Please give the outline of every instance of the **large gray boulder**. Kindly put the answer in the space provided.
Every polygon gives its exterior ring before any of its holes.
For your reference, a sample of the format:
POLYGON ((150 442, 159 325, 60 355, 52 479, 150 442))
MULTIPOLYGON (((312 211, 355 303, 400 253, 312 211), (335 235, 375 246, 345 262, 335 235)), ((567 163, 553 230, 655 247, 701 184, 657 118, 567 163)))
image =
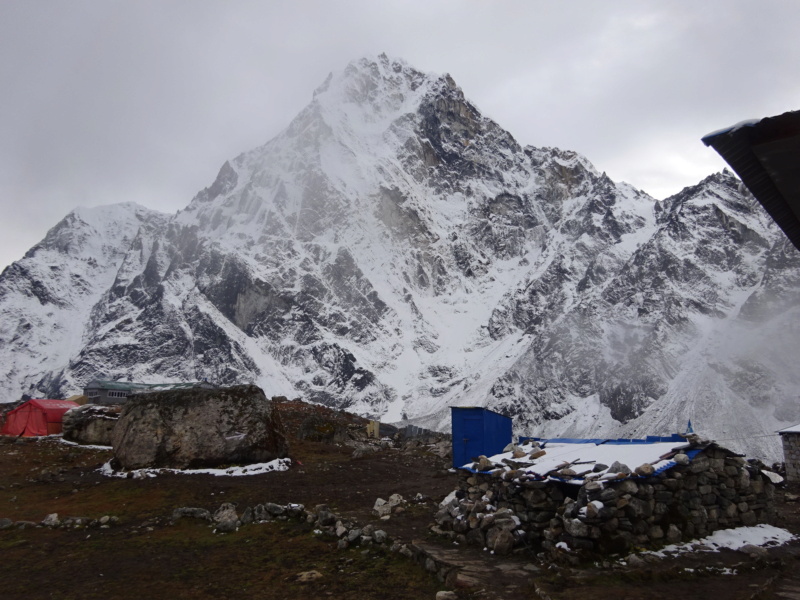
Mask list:
POLYGON ((112 434, 120 414, 120 407, 86 404, 70 410, 63 415, 63 436, 66 440, 86 445, 95 445, 112 446, 112 434))
POLYGON ((193 389, 157 392, 132 396, 124 406, 112 436, 116 461, 125 469, 152 467, 191 468, 264 462, 288 456, 288 447, 282 424, 273 404, 257 386, 246 385, 214 390, 193 389))

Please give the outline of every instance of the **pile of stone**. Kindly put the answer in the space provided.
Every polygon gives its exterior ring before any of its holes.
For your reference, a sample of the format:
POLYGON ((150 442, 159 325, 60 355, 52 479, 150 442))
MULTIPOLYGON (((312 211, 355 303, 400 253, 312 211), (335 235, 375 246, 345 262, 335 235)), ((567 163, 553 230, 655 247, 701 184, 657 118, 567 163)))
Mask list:
POLYGON ((334 444, 357 445, 367 438, 362 424, 358 423, 351 423, 333 414, 313 414, 304 419, 300 424, 295 435, 296 439, 334 444))
POLYGON ((425 438, 415 438, 402 442, 402 450, 406 453, 415 453, 421 451, 428 452, 444 459, 452 457, 452 443, 450 437, 442 434, 436 436, 432 435, 425 438))
POLYGON ((230 533, 238 530, 241 526, 253 523, 264 523, 276 520, 283 520, 305 518, 306 514, 305 507, 301 504, 293 504, 281 505, 273 503, 258 504, 252 507, 246 507, 241 514, 237 512, 236 505, 232 503, 224 503, 213 513, 206 509, 194 507, 183 507, 175 509, 172 514, 170 521, 171 525, 183 518, 189 518, 203 520, 214 526, 214 533, 230 533))
MULTIPOLYGON (((418 542, 407 544, 392 538, 384 531, 371 524, 363 526, 351 519, 344 518, 330 510, 329 505, 320 504, 308 511, 302 504, 277 505, 271 502, 245 508, 240 514, 233 503, 224 503, 213 513, 207 509, 188 507, 178 508, 173 511, 170 525, 183 518, 199 519, 214 527, 215 533, 227 533, 236 531, 239 527, 252 523, 260 523, 275 520, 283 521, 291 519, 302 521, 313 527, 316 534, 329 536, 337 540, 337 547, 340 551, 355 547, 382 549, 399 554, 421 565, 428 571, 436 575, 438 579, 451 585, 456 585, 461 567, 431 553, 430 549, 418 542)), ((428 499, 419 493, 414 501, 423 502, 428 499)), ((400 507, 406 501, 395 503, 395 507, 400 507)))
POLYGON ((351 458, 356 459, 389 449, 399 449, 403 454, 414 455, 427 452, 444 459, 452 457, 452 444, 448 436, 441 435, 437 436, 430 436, 424 439, 404 439, 399 434, 391 438, 387 437, 379 439, 369 438, 356 440, 351 443, 355 448, 351 458))
POLYGON ((506 463, 496 463, 482 456, 477 466, 485 473, 459 470, 459 488, 444 501, 436 515, 436 531, 458 542, 484 547, 502 555, 519 547, 553 551, 558 547, 606 553, 626 552, 633 547, 650 547, 702 537, 716 530, 772 521, 775 514, 773 505, 774 485, 770 477, 764 475, 758 466, 713 443, 703 442, 697 446, 685 448, 672 457, 672 466, 658 473, 652 468, 629 469, 624 465, 613 465, 618 473, 608 479, 591 478, 591 471, 580 473, 566 465, 550 478, 538 480, 526 477, 506 463), (691 460, 685 453, 691 449, 698 451, 691 460))
POLYGON ((301 520, 314 527, 317 534, 325 534, 338 539, 337 546, 340 550, 355 546, 385 545, 391 541, 387 533, 371 525, 361 526, 353 520, 343 518, 332 512, 327 505, 317 505, 313 510, 306 510, 302 504, 293 504, 281 505, 273 503, 265 503, 246 508, 240 513, 233 503, 224 503, 213 513, 206 509, 193 507, 176 508, 172 514, 171 521, 172 525, 183 518, 199 519, 213 525, 215 533, 228 533, 235 532, 242 526, 254 523, 264 523, 272 521, 301 520))
POLYGON ((354 444, 354 450, 351 456, 354 459, 359 459, 394 447, 394 443, 389 439, 371 440, 373 439, 365 439, 354 444))
MULTIPOLYGON (((481 481, 475 476, 461 478, 462 489, 448 497, 442 504, 435 516, 436 525, 431 529, 435 533, 447 536, 459 543, 472 545, 484 548, 501 555, 510 553, 515 546, 523 546, 527 538, 527 532, 521 520, 513 510, 507 506, 498 507, 493 501, 497 495, 488 482, 481 481)), ((554 488, 555 493, 541 511, 537 509, 535 518, 548 521, 555 516, 554 506, 558 505, 558 491, 554 488)))
POLYGON ((384 520, 388 519, 394 513, 402 512, 407 502, 400 494, 392 494, 387 501, 379 497, 375 503, 373 509, 374 514, 384 520))

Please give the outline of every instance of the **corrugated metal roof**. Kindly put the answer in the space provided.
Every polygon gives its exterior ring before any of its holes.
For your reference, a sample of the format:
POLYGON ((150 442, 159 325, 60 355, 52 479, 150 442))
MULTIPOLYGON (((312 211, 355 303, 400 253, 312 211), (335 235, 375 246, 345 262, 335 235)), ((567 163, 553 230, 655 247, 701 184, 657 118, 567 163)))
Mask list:
POLYGON ((152 384, 133 382, 117 381, 93 380, 84 387, 88 388, 95 388, 109 390, 134 391, 137 392, 164 391, 181 389, 204 388, 214 388, 214 385, 207 382, 201 382, 197 381, 193 382, 162 383, 152 384))
MULTIPOLYGON (((591 475, 601 481, 615 481, 621 478, 609 468, 616 462, 624 464, 632 470, 644 463, 651 464, 657 474, 677 465, 671 458, 677 453, 686 453, 691 460, 701 449, 691 449, 690 443, 680 435, 675 436, 649 436, 645 439, 581 439, 565 438, 538 440, 545 454, 527 466, 520 465, 516 468, 539 480, 555 480, 574 485, 583 485, 586 481, 583 475, 563 480, 556 472, 565 465, 576 465, 576 470, 591 470, 596 465, 604 465, 605 467, 591 475)), ((508 452, 490 457, 491 462, 502 463, 504 459, 511 460, 514 453, 508 452)), ((535 448, 520 440, 520 447, 527 453, 535 448)), ((463 465, 462 469, 475 472, 469 465, 463 465)), ((631 478, 639 476, 631 474, 631 478)))

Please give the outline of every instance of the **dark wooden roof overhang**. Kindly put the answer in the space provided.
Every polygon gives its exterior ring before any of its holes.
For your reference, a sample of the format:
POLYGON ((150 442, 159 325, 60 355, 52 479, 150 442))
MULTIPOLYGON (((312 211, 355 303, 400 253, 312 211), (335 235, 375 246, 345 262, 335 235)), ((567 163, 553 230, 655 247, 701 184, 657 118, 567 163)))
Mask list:
POLYGON ((706 135, 702 140, 707 146, 711 146, 727 162, 757 199, 764 207, 796 247, 800 250, 800 111, 794 111, 756 121, 750 121, 706 135))

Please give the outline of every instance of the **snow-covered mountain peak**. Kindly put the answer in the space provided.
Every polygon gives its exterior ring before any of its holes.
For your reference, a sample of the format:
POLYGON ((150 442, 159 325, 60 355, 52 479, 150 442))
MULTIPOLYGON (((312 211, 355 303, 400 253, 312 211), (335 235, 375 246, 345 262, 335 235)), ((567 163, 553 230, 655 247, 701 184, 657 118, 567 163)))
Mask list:
MULTIPOLYGON (((719 173, 661 202, 627 184, 614 182, 577 152, 555 148, 520 147, 512 135, 481 114, 449 76, 422 73, 401 60, 380 56, 357 60, 329 77, 277 137, 224 163, 213 182, 174 217, 131 205, 75 210, 0 279, 0 389, 11 399, 24 392, 52 397, 72 393, 93 377, 151 381, 208 379, 223 384, 255 381, 271 394, 294 395, 393 421, 407 415, 423 426, 445 427, 451 405, 484 405, 514 416, 519 434, 617 436, 672 433, 688 419, 713 436, 774 428, 800 416, 785 399, 800 384, 792 365, 781 366, 780 357, 796 355, 800 302, 800 255, 785 243, 766 215, 730 173, 719 173)), ((777 444, 766 439, 749 447, 768 457, 777 444)))
POLYGON ((131 202, 91 207, 77 207, 69 213, 47 233, 43 240, 28 251, 26 258, 34 256, 38 252, 44 249, 56 251, 71 256, 97 259, 104 255, 103 246, 107 244, 106 237, 114 231, 119 231, 123 237, 123 245, 131 231, 135 233, 142 222, 160 217, 167 220, 170 216, 131 202))
POLYGON ((427 81, 438 79, 436 75, 426 74, 414 68, 402 59, 390 58, 385 54, 352 60, 343 70, 331 73, 324 83, 314 91, 315 100, 327 96, 328 102, 333 97, 339 102, 343 101, 358 104, 366 104, 373 103, 384 104, 395 94, 402 94, 415 91, 427 81))
MULTIPOLYGON (((332 74, 316 92, 313 101, 298 114, 281 134, 266 144, 225 163, 213 184, 198 194, 188 209, 179 214, 179 222, 241 239, 261 235, 267 214, 280 215, 279 219, 268 219, 267 231, 291 229, 306 241, 349 225, 338 218, 348 207, 372 205, 380 202, 387 189, 409 190, 401 195, 412 202, 405 205, 409 210, 431 193, 427 189, 440 171, 449 171, 447 192, 465 194, 485 185, 488 173, 501 181, 494 193, 502 193, 507 180, 515 189, 532 186, 529 161, 511 136, 491 121, 482 117, 449 76, 424 74, 402 61, 382 56, 354 61, 341 72, 332 74)), ((416 211, 416 216, 425 219, 426 211, 416 211)), ((369 222, 364 227, 375 229, 369 222)))

